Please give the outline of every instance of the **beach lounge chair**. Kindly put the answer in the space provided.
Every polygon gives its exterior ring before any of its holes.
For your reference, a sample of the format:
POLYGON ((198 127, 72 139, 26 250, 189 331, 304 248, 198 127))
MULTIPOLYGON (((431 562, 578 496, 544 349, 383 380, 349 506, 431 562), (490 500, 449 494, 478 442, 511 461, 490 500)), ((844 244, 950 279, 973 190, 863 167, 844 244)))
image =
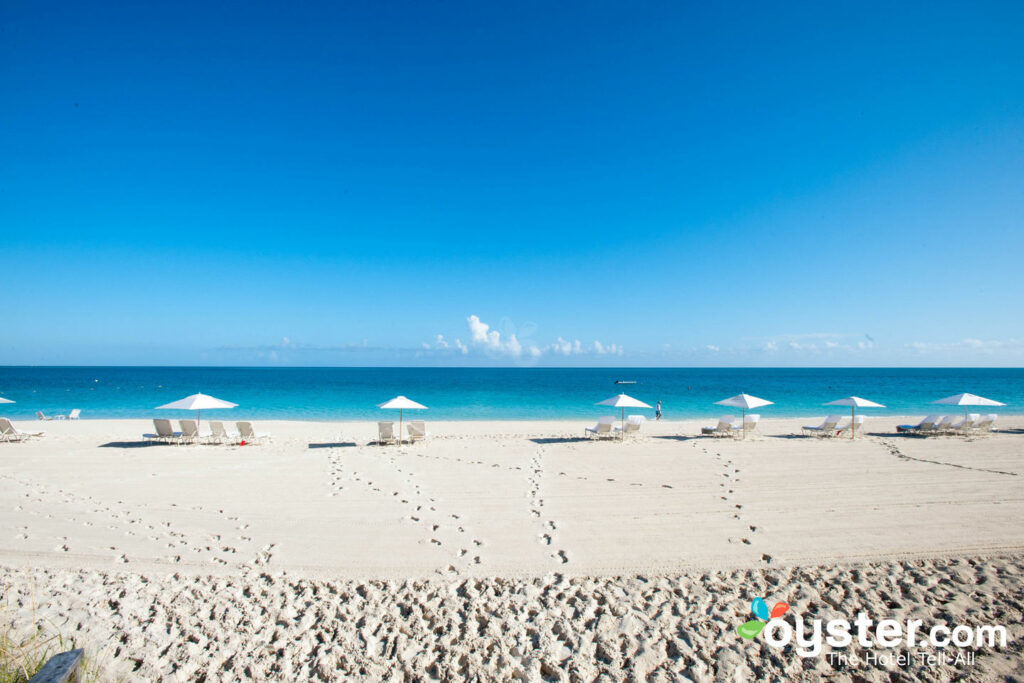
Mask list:
POLYGON ((181 432, 174 431, 170 420, 166 419, 153 419, 156 434, 144 434, 143 438, 151 442, 177 443, 181 436, 181 432))
POLYGON ((214 443, 221 444, 237 442, 237 437, 228 433, 226 429, 221 421, 209 421, 210 433, 206 440, 210 443, 214 443))
POLYGON ((80 415, 81 410, 76 408, 76 409, 71 410, 69 414, 67 415, 67 419, 72 420, 78 420, 80 415))
POLYGON ((702 427, 701 434, 707 436, 734 436, 736 432, 734 424, 735 417, 732 415, 723 415, 719 420, 717 425, 713 427, 702 427))
POLYGON ((646 419, 643 415, 630 415, 626 420, 624 426, 615 426, 613 429, 614 432, 623 436, 638 436, 642 425, 646 419))
POLYGON ((905 425, 897 425, 896 429, 898 433, 912 433, 921 428, 927 425, 931 426, 928 428, 933 428, 935 423, 939 420, 939 416, 935 415, 928 415, 915 425, 903 424, 905 425))
POLYGON ((828 415, 820 426, 802 426, 802 433, 807 436, 814 436, 820 438, 828 438, 835 435, 838 425, 842 418, 840 415, 828 415))
POLYGON ((978 434, 991 433, 994 429, 994 424, 997 418, 997 414, 989 414, 982 418, 976 421, 972 427, 972 432, 978 434))
POLYGON ((852 424, 848 419, 839 425, 835 434, 837 438, 849 434, 852 428, 853 436, 861 435, 863 431, 864 416, 858 415, 853 418, 852 424))
POLYGON ((759 414, 746 414, 739 428, 741 435, 748 435, 756 432, 758 427, 760 416, 759 414))
POLYGON ((394 432, 394 422, 390 421, 378 421, 378 438, 376 442, 378 445, 382 445, 398 443, 398 439, 394 432))
POLYGON ((21 432, 15 428, 8 418, 0 418, 0 441, 11 442, 18 442, 26 440, 33 437, 40 437, 45 436, 45 432, 21 432))
POLYGON ((249 443, 260 443, 271 438, 271 433, 255 432, 252 423, 248 421, 238 421, 236 425, 239 435, 239 440, 249 443))
POLYGON ((181 443, 199 443, 201 439, 196 421, 192 420, 180 420, 181 434, 179 441, 181 443))
POLYGON ((606 416, 600 418, 598 422, 592 427, 585 427, 585 436, 588 438, 609 438, 614 436, 612 429, 615 421, 615 416, 606 416))
POLYGON ((424 440, 431 435, 425 428, 425 422, 421 420, 412 420, 407 425, 407 430, 410 442, 414 442, 424 440))
POLYGON ((975 423, 980 420, 980 414, 969 414, 953 424, 949 428, 949 433, 967 436, 971 431, 975 423))
POLYGON ((43 412, 37 410, 36 415, 39 420, 48 421, 52 420, 55 418, 45 416, 43 412))
POLYGON ((940 434, 939 427, 940 424, 944 418, 940 416, 936 416, 929 421, 924 422, 912 430, 913 434, 921 436, 932 436, 940 434))
POLYGON ((947 434, 951 432, 952 426, 956 416, 944 416, 934 425, 934 433, 939 435, 943 434, 947 434))

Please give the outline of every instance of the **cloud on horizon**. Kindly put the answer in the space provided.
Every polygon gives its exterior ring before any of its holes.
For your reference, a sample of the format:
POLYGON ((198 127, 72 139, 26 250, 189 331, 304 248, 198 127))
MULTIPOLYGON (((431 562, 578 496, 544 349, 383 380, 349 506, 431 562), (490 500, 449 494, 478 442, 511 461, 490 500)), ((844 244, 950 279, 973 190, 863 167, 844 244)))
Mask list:
MULTIPOLYGON (((469 346, 462 345, 460 340, 455 340, 462 354, 468 354, 471 349, 493 357, 503 357, 513 359, 538 359, 544 356, 583 356, 587 355, 608 356, 623 356, 623 347, 614 343, 608 344, 597 340, 585 345, 578 339, 567 339, 559 335, 555 341, 545 345, 528 341, 521 341, 514 330, 508 330, 503 333, 481 320, 476 314, 471 314, 466 320, 469 333, 469 346)), ((433 348, 441 349, 449 348, 438 344, 443 340, 443 336, 438 334, 433 348)), ((531 332, 534 326, 526 326, 531 332)))

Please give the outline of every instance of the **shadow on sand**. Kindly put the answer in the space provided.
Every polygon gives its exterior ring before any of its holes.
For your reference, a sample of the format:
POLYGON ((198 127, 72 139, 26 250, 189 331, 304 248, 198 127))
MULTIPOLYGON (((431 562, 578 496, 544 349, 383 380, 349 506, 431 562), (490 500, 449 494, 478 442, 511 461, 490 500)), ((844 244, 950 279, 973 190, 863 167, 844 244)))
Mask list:
POLYGON ((152 445, 173 445, 168 443, 160 444, 159 442, 141 441, 116 441, 99 445, 103 448, 120 448, 124 449, 139 448, 146 448, 152 445))
POLYGON ((546 437, 542 438, 531 438, 530 441, 542 445, 552 444, 571 443, 585 442, 593 440, 585 437, 546 437))
POLYGON ((309 449, 338 448, 353 448, 359 445, 355 442, 331 442, 327 443, 311 443, 307 445, 309 449))

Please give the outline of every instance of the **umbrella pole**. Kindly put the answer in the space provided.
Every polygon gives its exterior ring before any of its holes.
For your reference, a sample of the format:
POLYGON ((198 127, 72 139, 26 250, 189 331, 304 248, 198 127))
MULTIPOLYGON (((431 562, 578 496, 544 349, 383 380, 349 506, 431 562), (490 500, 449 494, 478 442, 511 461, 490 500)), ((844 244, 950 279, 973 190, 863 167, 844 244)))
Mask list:
POLYGON ((201 418, 201 409, 197 409, 197 434, 199 429, 201 418))
POLYGON ((402 430, 403 414, 404 410, 400 408, 400 427, 398 437, 398 445, 401 445, 402 441, 402 430))
POLYGON ((624 442, 624 407, 621 408, 620 429, 620 440, 624 442))
POLYGON ((741 425, 742 429, 741 440, 745 440, 746 429, 745 414, 745 408, 741 408, 741 425))
POLYGON ((855 406, 851 406, 851 440, 855 440, 855 406))

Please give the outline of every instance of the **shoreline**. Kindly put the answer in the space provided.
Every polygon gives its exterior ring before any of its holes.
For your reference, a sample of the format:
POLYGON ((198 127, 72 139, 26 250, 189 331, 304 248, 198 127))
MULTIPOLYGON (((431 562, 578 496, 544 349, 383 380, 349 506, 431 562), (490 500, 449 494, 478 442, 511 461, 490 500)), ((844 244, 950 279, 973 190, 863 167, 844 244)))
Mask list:
MULTIPOLYGON (((518 423, 543 423, 560 424, 581 422, 590 425, 605 414, 598 410, 581 416, 551 417, 528 417, 434 418, 416 413, 411 418, 405 417, 405 422, 415 419, 433 423, 465 424, 495 423, 499 424, 518 423)), ((239 413, 238 416, 216 416, 211 418, 229 424, 239 421, 327 424, 375 424, 379 421, 392 421, 388 415, 370 418, 333 417, 329 418, 305 417, 262 417, 239 413)), ((12 422, 38 424, 69 422, 95 422, 140 421, 152 424, 152 419, 169 419, 173 422, 182 419, 195 419, 186 415, 169 416, 165 413, 159 415, 91 417, 85 414, 74 420, 53 419, 39 420, 34 414, 14 417, 0 409, 0 417, 8 417, 12 422)), ((925 410, 915 413, 888 413, 858 412, 857 416, 863 416, 871 423, 878 421, 918 421, 927 414, 963 416, 963 409, 954 406, 954 410, 925 410)), ((782 421, 821 419, 830 414, 841 414, 848 419, 850 410, 843 412, 841 408, 837 413, 825 410, 803 414, 768 414, 762 410, 747 411, 761 415, 761 424, 782 421)), ((663 417, 659 423, 700 423, 705 426, 716 421, 721 415, 730 414, 727 407, 720 411, 709 411, 704 415, 693 417, 663 417)), ((1005 407, 992 408, 972 407, 969 412, 983 414, 993 412, 1003 419, 1024 419, 1024 410, 1015 412, 1005 407)), ((654 423, 653 410, 637 410, 632 414, 643 414, 648 424, 654 423)), ((204 410, 203 423, 209 421, 204 410)), ((735 418, 741 417, 737 410, 735 418)), ((397 416, 393 421, 398 422, 397 416)))

